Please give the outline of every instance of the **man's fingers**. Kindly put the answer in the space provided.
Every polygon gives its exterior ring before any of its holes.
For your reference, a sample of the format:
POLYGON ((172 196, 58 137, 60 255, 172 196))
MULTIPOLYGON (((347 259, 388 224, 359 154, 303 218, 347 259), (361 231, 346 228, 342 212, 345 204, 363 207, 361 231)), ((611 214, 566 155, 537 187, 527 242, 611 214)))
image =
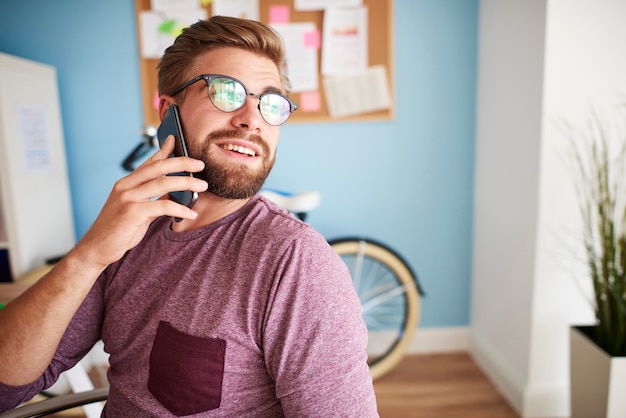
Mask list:
POLYGON ((118 196, 123 202, 144 202, 175 191, 187 190, 200 193, 207 190, 208 184, 203 180, 187 176, 172 176, 162 175, 155 178, 152 178, 147 181, 135 181, 136 179, 125 178, 118 181, 114 186, 114 194, 118 196))
MULTIPOLYGON (((117 190, 127 190, 139 187, 145 183, 158 179, 169 174, 184 172, 189 172, 193 173, 201 171, 204 167, 204 162, 188 157, 184 157, 168 158, 171 154, 173 143, 171 135, 166 141, 161 149, 160 149, 147 160, 131 173, 118 181, 117 190)), ((186 188, 177 190, 188 190, 186 188)))
POLYGON ((140 167, 153 161, 157 159, 163 159, 167 158, 171 155, 174 150, 175 145, 174 142, 174 135, 169 135, 158 150, 149 158, 145 162, 138 167, 140 167))

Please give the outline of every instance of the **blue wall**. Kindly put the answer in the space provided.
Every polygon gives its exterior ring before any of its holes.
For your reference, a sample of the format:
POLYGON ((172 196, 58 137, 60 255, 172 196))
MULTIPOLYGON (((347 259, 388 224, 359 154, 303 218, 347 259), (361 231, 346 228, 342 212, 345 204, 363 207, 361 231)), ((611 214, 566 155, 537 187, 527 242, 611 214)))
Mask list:
MULTIPOLYGON (((468 326, 471 277, 473 182, 478 0, 395 0, 394 10, 396 118, 387 122, 310 124, 288 124, 283 127, 276 166, 266 186, 294 191, 320 190, 323 204, 310 215, 309 222, 328 238, 349 235, 363 235, 385 242, 400 252, 415 269, 427 294, 423 302, 422 327, 468 326)), ((0 5, 0 51, 53 65, 57 68, 77 236, 81 238, 97 215, 114 182, 125 174, 119 163, 139 141, 142 119, 134 2, 129 0, 81 0, 1 0, 0 5)))

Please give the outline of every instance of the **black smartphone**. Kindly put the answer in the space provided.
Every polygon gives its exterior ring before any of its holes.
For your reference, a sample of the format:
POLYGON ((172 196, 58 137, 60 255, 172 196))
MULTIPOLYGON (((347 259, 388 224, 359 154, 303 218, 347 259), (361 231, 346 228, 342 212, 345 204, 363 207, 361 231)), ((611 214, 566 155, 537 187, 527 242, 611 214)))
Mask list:
MULTIPOLYGON (((168 136, 172 134, 175 138, 175 148, 171 157, 178 156, 188 156, 188 154, 177 105, 171 105, 168 110, 157 131, 157 135, 159 146, 162 146, 168 136)), ((170 198, 173 200, 190 208, 195 204, 198 198, 198 192, 187 191, 176 191, 170 193, 170 198)), ((169 175, 186 176, 193 177, 193 174, 188 172, 169 173, 169 175)))

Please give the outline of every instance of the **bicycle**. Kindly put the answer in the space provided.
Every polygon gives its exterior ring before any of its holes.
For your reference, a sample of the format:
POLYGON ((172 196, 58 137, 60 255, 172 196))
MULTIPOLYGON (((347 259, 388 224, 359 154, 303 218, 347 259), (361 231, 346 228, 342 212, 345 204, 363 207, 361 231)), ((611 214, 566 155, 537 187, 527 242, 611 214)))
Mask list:
MULTIPOLYGON (((368 330, 368 363, 371 375, 374 380, 381 377, 395 368, 405 354, 419 324, 421 312, 421 298, 424 294, 417 277, 406 260, 390 247, 378 241, 361 237, 343 237, 327 241, 339 255, 349 268, 353 283, 361 302, 363 317, 368 330)), ((260 194, 300 219, 304 222, 309 212, 319 206, 320 196, 319 192, 308 192, 297 194, 292 194, 271 189, 263 189, 260 194)))

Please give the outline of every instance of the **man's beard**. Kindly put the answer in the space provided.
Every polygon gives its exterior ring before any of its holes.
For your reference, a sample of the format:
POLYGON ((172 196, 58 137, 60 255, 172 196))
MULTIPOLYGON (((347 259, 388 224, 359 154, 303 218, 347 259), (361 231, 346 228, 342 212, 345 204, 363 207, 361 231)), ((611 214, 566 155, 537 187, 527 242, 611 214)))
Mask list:
POLYGON ((258 193, 268 176, 274 164, 275 158, 270 158, 269 146, 257 135, 247 136, 235 130, 221 130, 213 132, 203 141, 194 140, 187 144, 190 157, 204 161, 206 167, 200 172, 194 173, 195 177, 202 179, 208 183, 207 191, 219 197, 230 199, 246 199, 258 193), (262 150, 262 165, 260 169, 253 171, 246 165, 222 164, 210 156, 210 146, 217 140, 223 138, 232 138, 245 139, 260 146, 262 150))

